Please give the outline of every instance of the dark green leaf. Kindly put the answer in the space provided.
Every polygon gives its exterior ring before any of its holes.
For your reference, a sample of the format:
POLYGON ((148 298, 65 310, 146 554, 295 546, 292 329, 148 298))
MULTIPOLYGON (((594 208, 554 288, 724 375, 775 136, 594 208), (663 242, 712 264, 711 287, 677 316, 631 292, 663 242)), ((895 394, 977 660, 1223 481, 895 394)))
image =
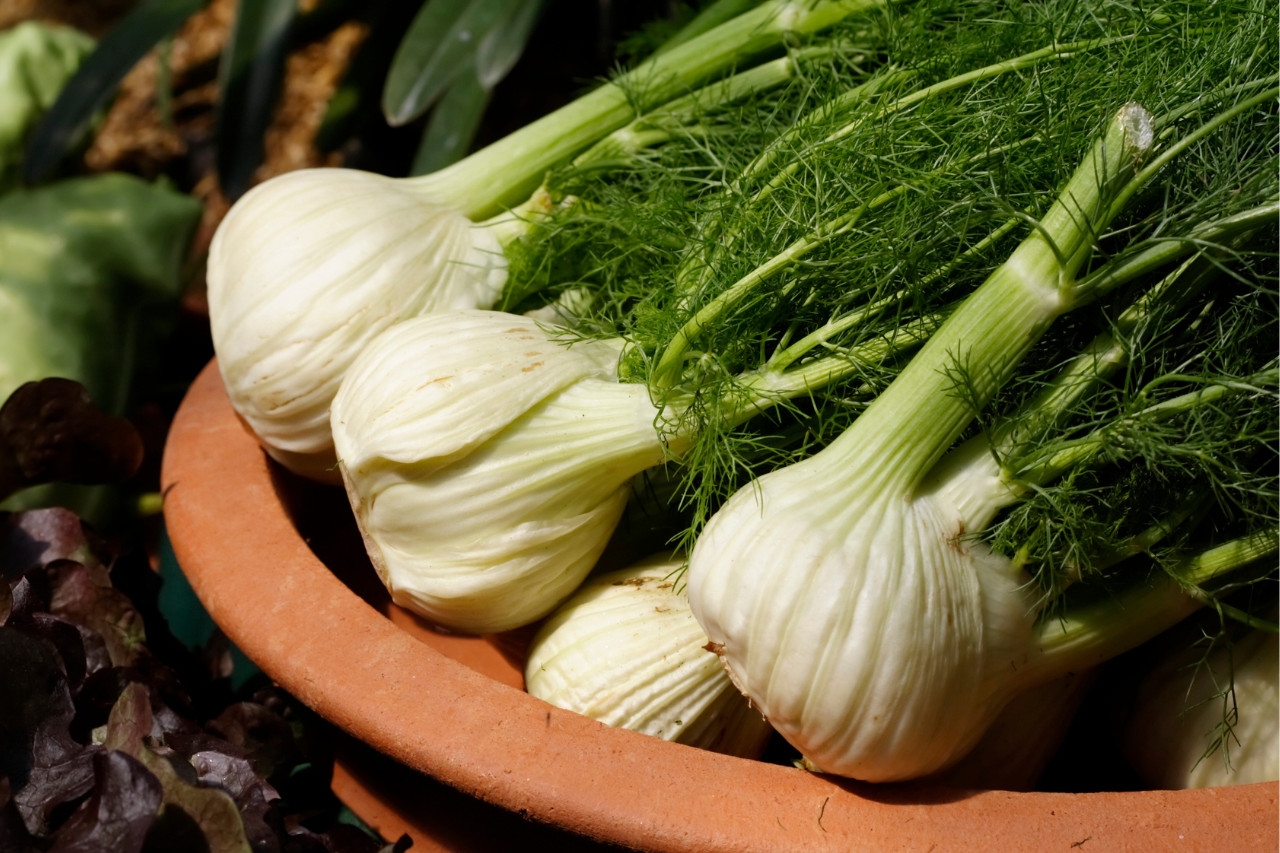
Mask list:
POLYGON ((296 14, 296 0, 241 0, 228 44, 222 55, 219 77, 218 144, 218 170, 221 187, 228 198, 235 199, 248 189, 254 171, 262 161, 264 136, 271 122, 277 94, 283 77, 290 29, 296 14))
POLYGON ((383 110, 388 122, 394 126, 403 125, 424 114, 463 71, 473 67, 478 48, 495 30, 513 26, 507 19, 512 8, 511 0, 428 0, 414 20, 396 52, 383 92, 383 110))
POLYGON ((411 174, 418 175, 433 172, 461 158, 470 146, 490 99, 490 90, 482 85, 475 73, 467 73, 458 78, 443 95, 433 111, 412 165, 411 174))
POLYGON ((24 167, 24 181, 33 184, 49 175, 69 150, 82 140, 95 115, 110 99, 122 78, 163 38, 171 34, 188 18, 207 4, 208 0, 149 0, 138 7, 108 33, 67 84, 37 127, 30 141, 24 167))

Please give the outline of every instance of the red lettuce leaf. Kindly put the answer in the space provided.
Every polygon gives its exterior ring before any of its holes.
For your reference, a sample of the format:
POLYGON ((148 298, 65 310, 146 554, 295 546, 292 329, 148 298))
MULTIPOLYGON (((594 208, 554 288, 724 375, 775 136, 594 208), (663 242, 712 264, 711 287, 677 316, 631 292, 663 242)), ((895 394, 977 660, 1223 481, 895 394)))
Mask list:
POLYGON ((16 513, 0 517, 0 565, 10 583, 34 569, 41 569, 50 562, 59 559, 85 560, 91 557, 94 545, 78 516, 63 508, 48 508, 16 513))
POLYGON ((93 786, 92 753, 99 748, 79 743, 70 734, 70 725, 75 712, 69 687, 61 667, 56 649, 51 643, 8 624, 0 628, 0 671, 6 688, 0 692, 0 775, 7 780, 13 792, 12 799, 28 833, 40 836, 48 831, 54 810, 85 795, 93 786))
POLYGON ((136 591, 159 592, 128 573, 150 573, 148 565, 122 561, 72 514, 54 509, 0 516, 0 561, 7 583, 0 585, 0 711, 0 850, 51 850, 63 853, 205 850, 215 853, 367 853, 407 849, 408 838, 389 846, 369 833, 337 822, 338 805, 330 787, 331 760, 320 721, 276 688, 230 703, 227 684, 201 683, 211 672, 198 656, 175 642, 149 600, 150 617, 114 584, 122 576, 136 591), (158 630, 164 661, 153 652, 143 623, 158 630), (197 682, 192 693, 179 673, 197 682))
POLYGON ((106 414, 92 403, 87 389, 79 382, 62 378, 49 378, 20 385, 0 407, 0 497, 29 486, 52 482, 91 484, 121 482, 134 474, 141 465, 144 449, 140 435, 129 421, 106 414))
POLYGON ((162 794, 161 785, 141 762, 122 752, 103 750, 94 757, 94 785, 92 794, 56 832, 50 853, 140 853, 156 817, 162 794))

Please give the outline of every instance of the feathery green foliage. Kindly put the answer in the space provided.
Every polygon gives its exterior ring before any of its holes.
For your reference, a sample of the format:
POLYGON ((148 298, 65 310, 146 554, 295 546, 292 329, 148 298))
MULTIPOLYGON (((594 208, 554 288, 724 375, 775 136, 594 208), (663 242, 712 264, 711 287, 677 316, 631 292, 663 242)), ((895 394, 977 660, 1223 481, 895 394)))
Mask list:
MULTIPOLYGON (((992 271, 1033 227, 1106 119, 1125 102, 1138 101, 1157 118, 1156 160, 1123 211, 1095 241, 1093 257, 1072 293, 1084 305, 1055 326, 980 416, 977 429, 1019 437, 1012 446, 992 445, 1013 478, 1025 477, 1027 494, 984 534, 996 548, 1027 562, 1047 598, 1139 551, 1163 561, 1276 523, 1276 306, 1275 213, 1277 162, 1275 9, 1264 2, 1126 4, 1107 0, 1048 0, 1032 3, 924 0, 855 17, 790 49, 811 52, 793 81, 721 107, 678 129, 623 170, 605 175, 567 168, 549 181, 556 198, 590 197, 545 223, 518 255, 504 307, 520 310, 568 289, 584 292, 580 334, 623 335, 635 345, 623 367, 628 380, 648 382, 664 413, 663 429, 694 438, 678 461, 682 510, 669 523, 672 540, 687 545, 725 497, 763 471, 803 458, 838 435, 893 377, 920 337, 992 271), (1060 379, 1060 368, 1102 335, 1114 357, 1053 413, 1033 403, 1060 379), (813 380, 811 393, 761 393, 762 374, 776 384, 829 363, 839 381, 813 380), (1049 477, 1044 460, 1070 451, 1076 461, 1049 477), (779 403, 766 415, 742 422, 762 400, 779 403)), ((971 379, 958 364, 955 394, 971 379)))

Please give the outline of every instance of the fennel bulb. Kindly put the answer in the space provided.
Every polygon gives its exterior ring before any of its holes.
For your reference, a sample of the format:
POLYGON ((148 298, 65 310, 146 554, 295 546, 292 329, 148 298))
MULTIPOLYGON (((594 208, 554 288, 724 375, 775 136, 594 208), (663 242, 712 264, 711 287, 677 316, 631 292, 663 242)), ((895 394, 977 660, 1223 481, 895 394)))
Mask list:
POLYGON ((437 313, 401 323, 374 340, 354 362, 333 403, 332 426, 340 470, 370 557, 396 602, 448 628, 477 634, 519 627, 542 617, 573 591, 592 568, 611 535, 631 493, 630 478, 663 460, 667 448, 654 425, 656 411, 644 386, 617 382, 618 341, 587 341, 568 346, 530 317, 476 310, 437 313))
MULTIPOLYGON (((684 452, 692 438, 663 419, 647 385, 619 382, 618 369, 627 345, 620 339, 570 341, 570 334, 531 316, 479 310, 434 313, 400 323, 373 340, 350 368, 332 405, 331 424, 341 475, 371 559, 396 602, 460 632, 489 632, 518 627, 542 617, 581 582, 605 548, 632 494, 632 477, 684 452)), ((722 407, 726 423, 745 418, 841 376, 848 366, 819 359, 799 371, 754 372, 741 377, 743 392, 722 407)), ((673 394, 674 409, 688 402, 673 394)))
POLYGON ((543 623, 531 644, 524 668, 527 692, 552 704, 610 725, 709 750, 746 757, 758 757, 773 729, 743 698, 730 681, 689 609, 688 600, 673 578, 684 561, 658 555, 623 569, 592 576, 543 623))
POLYGON ((1032 791, 1061 746, 1094 680, 1094 671, 1085 671, 1042 683, 1012 698, 975 746, 959 760, 938 773, 927 777, 927 781, 955 788, 1015 791, 1032 791))
POLYGON ((822 454, 767 475, 732 498, 713 516, 693 550, 688 579, 693 612, 719 650, 732 679, 773 724, 817 769, 869 781, 905 780, 940 770, 970 751, 1011 695, 1008 676, 1026 662, 1032 629, 1031 602, 1024 578, 1008 559, 958 539, 962 523, 955 505, 935 498, 908 498, 871 479, 888 467, 866 463, 870 481, 846 488, 832 484, 833 461, 822 454), (824 495, 822 508, 814 507, 814 494, 824 495))
POLYGON ((938 771, 968 753, 1009 700, 1048 675, 1032 664, 1034 611, 1027 578, 1013 561, 961 536, 983 527, 1010 492, 981 456, 932 484, 927 476, 974 415, 969 402, 950 392, 946 365, 963 356, 975 383, 989 396, 1070 301, 1066 283, 1084 260, 1088 238, 1153 142, 1151 119, 1139 106, 1122 108, 1033 234, 954 312, 892 383, 837 441, 808 459, 765 475, 731 497, 710 520, 691 554, 688 581, 692 610, 720 652, 734 683, 817 769, 869 781, 906 780, 938 771))
MULTIPOLYGON (((237 201, 215 235, 208 262, 209 309, 215 352, 232 404, 271 455, 293 472, 324 481, 337 481, 327 411, 345 371, 365 344, 383 329, 400 320, 441 309, 493 307, 505 280, 504 240, 510 240, 546 202, 540 192, 528 197, 548 168, 589 147, 648 110, 672 100, 788 38, 821 29, 853 13, 879 5, 879 0, 823 0, 801 3, 771 0, 651 59, 624 75, 457 163, 427 176, 394 179, 347 169, 307 169, 270 179, 237 201), (503 235, 479 222, 497 217, 503 235)), ((736 97, 733 86, 721 96, 736 97)))
POLYGON ((434 311, 492 305, 506 280, 505 260, 497 235, 449 208, 406 190, 393 179, 353 169, 312 169, 288 173, 254 188, 235 205, 216 233, 209 253, 210 321, 221 374, 236 409, 261 440, 268 453, 297 474, 336 481, 328 423, 330 404, 350 360, 382 331, 404 319, 434 311))
POLYGON ((1168 655, 1139 685, 1137 702, 1125 734, 1125 754, 1144 781, 1156 788, 1198 788, 1271 781, 1280 778, 1280 639, 1274 632, 1254 629, 1230 646, 1217 645, 1205 659, 1193 648, 1168 655))

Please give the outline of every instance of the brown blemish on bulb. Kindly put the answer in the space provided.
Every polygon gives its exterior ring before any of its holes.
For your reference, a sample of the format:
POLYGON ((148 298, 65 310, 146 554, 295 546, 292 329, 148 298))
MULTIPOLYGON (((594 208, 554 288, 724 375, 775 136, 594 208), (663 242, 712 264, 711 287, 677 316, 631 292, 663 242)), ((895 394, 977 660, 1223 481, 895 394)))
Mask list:
POLYGON ((504 330, 502 334, 510 335, 514 337, 518 340, 539 340, 538 336, 529 334, 527 329, 518 327, 515 327, 504 330))
POLYGON ((960 519, 957 523, 957 529, 956 533, 945 540, 947 546, 962 556, 968 556, 968 549, 966 545, 962 540, 966 532, 964 521, 960 519))
POLYGON ((724 643, 714 641, 710 641, 701 648, 718 656, 722 656, 724 647, 724 643))

